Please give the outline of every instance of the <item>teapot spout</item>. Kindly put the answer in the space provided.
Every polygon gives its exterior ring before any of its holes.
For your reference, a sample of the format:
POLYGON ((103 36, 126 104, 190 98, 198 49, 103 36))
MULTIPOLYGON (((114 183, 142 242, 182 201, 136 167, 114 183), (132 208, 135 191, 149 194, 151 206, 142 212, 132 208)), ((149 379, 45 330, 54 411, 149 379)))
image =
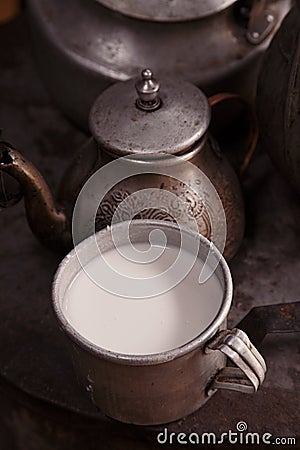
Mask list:
POLYGON ((28 223, 34 235, 47 246, 55 250, 60 249, 67 252, 71 247, 71 236, 69 222, 64 212, 57 209, 55 205, 53 197, 47 184, 42 176, 32 163, 31 163, 22 155, 11 146, 4 142, 0 142, 0 171, 9 174, 19 182, 23 191, 25 205, 28 223))

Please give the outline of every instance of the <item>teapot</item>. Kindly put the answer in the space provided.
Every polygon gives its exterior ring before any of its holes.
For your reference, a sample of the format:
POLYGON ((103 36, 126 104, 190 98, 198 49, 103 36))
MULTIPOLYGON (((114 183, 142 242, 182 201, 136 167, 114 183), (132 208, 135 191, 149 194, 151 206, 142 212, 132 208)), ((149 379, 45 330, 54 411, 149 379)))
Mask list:
MULTIPOLYGON (((168 78, 161 81, 161 87, 150 69, 144 69, 139 79, 115 83, 102 92, 95 102, 90 113, 89 124, 92 136, 79 152, 63 178, 56 204, 47 184, 34 165, 9 144, 4 142, 0 143, 0 172, 6 173, 16 179, 21 185, 29 225, 35 236, 50 248, 66 251, 72 247, 71 226, 72 213, 79 193, 91 176, 111 162, 129 156, 131 165, 138 168, 150 162, 164 165, 172 175, 172 163, 167 159, 163 159, 163 155, 172 156, 176 159, 176 169, 181 181, 172 177, 145 170, 123 180, 112 187, 100 203, 96 216, 96 229, 98 230, 110 224, 115 211, 122 201, 130 195, 143 189, 156 188, 160 192, 168 192, 185 202, 196 221, 201 234, 212 240, 211 210, 219 218, 218 205, 203 181, 195 178, 191 170, 184 163, 188 161, 191 167, 199 168, 212 184, 220 199, 225 213, 227 232, 224 255, 228 259, 232 258, 240 246, 244 231, 244 208, 240 184, 236 173, 208 130, 211 117, 211 106, 227 98, 235 98, 236 94, 219 94, 208 99, 198 87, 186 81, 168 78), (198 193, 190 187, 191 183, 198 184, 198 193)), ((149 206, 147 197, 144 206, 135 218, 173 220, 169 213, 149 206)), ((248 161, 255 147, 257 136, 252 129, 252 138, 250 147, 244 162, 248 161)), ((179 206, 172 205, 173 211, 179 206)))

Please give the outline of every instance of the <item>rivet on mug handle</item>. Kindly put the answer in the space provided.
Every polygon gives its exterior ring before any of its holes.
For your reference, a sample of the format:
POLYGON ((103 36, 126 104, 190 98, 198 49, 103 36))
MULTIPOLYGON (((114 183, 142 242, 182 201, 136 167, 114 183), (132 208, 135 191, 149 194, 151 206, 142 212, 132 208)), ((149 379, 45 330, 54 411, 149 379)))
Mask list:
POLYGON ((224 330, 220 332, 206 345, 205 350, 206 353, 217 350, 222 352, 232 360, 237 367, 226 367, 221 370, 209 385, 207 394, 210 395, 217 389, 228 389, 248 393, 252 393, 256 391, 263 381, 267 370, 265 362, 263 358, 258 351, 250 341, 248 337, 242 330, 236 328, 232 330, 224 330))

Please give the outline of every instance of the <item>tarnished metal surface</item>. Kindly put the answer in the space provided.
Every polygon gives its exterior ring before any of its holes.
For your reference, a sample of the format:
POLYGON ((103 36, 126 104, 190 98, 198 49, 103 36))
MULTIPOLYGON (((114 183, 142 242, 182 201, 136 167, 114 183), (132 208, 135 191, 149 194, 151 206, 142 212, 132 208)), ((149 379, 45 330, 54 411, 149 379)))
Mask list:
MULTIPOLYGON (((169 221, 179 220, 181 224, 187 221, 187 211, 173 199, 165 200, 165 208, 156 207, 158 200, 150 209, 151 195, 144 190, 151 188, 158 189, 166 195, 170 193, 187 202, 189 212, 197 223, 199 231, 206 237, 213 240, 222 252, 225 241, 224 256, 229 260, 235 255, 242 241, 244 230, 244 206, 239 182, 237 176, 216 142, 207 132, 210 120, 210 101, 212 105, 219 103, 227 98, 238 97, 234 94, 221 94, 209 99, 195 86, 183 80, 165 80, 161 94, 162 106, 154 111, 141 111, 136 105, 135 80, 117 83, 104 91, 95 102, 90 115, 90 127, 95 139, 94 147, 99 148, 99 154, 92 169, 89 164, 88 171, 84 174, 85 164, 79 174, 75 163, 71 165, 77 176, 77 186, 75 177, 70 168, 62 179, 61 202, 56 203, 46 182, 34 165, 9 145, 2 143, 2 151, 0 155, 0 171, 13 176, 22 186, 28 222, 33 233, 46 245, 52 249, 69 251, 71 244, 71 226, 73 206, 85 180, 93 173, 121 155, 131 154, 135 157, 129 160, 119 159, 119 173, 122 173, 122 180, 113 184, 105 196, 97 201, 98 208, 96 222, 97 230, 111 224, 115 211, 124 199, 133 193, 144 192, 144 209, 136 203, 136 212, 143 218, 161 218, 169 221), (223 227, 217 225, 222 222, 220 208, 222 201, 228 236, 223 238, 223 227), (162 156, 161 153, 181 155, 180 157, 162 156), (68 189, 70 176, 73 190, 68 189), (63 192, 69 195, 63 198, 63 192)), ((82 156, 76 160, 94 160, 95 149, 87 142, 79 152, 82 156)), ((93 189, 98 198, 104 192, 100 180, 96 181, 93 189)), ((257 129, 250 146, 250 154, 254 150, 257 140, 257 129)), ((89 199, 85 205, 91 205, 93 200, 89 199)))
MULTIPOLYGON (((222 11, 205 18, 191 21, 166 23, 143 21, 115 13, 94 0, 28 0, 27 4, 32 28, 33 41, 40 72, 52 96, 64 113, 82 127, 87 129, 88 115, 91 105, 104 88, 116 81, 125 80, 138 76, 141 70, 146 67, 151 67, 157 77, 178 77, 193 82, 210 95, 219 91, 231 90, 253 99, 256 87, 257 72, 261 56, 269 44, 270 40, 281 21, 290 8, 290 0, 268 0, 268 10, 275 18, 276 23, 270 34, 258 45, 250 44, 247 37, 247 15, 242 13, 243 2, 234 4, 222 11)), ((199 5, 205 5, 205 0, 190 1, 199 5)), ((153 1, 144 3, 153 4, 153 1)))
POLYGON ((245 332, 237 327, 232 330, 223 330, 208 343, 207 349, 212 350, 218 350, 226 355, 229 361, 237 367, 225 366, 220 372, 212 381, 209 392, 219 389, 227 389, 247 393, 255 393, 264 380, 267 368, 263 358, 254 346, 245 332))
MULTIPOLYGON (((229 261, 235 255, 241 243, 244 232, 244 207, 240 185, 237 176, 211 136, 204 138, 180 158, 172 157, 143 159, 138 155, 136 159, 125 160, 119 158, 118 169, 122 174, 129 174, 134 167, 133 175, 115 183, 100 202, 99 197, 103 191, 100 178, 95 178, 94 193, 98 197, 95 207, 96 218, 95 223, 96 229, 99 230, 111 224, 116 209, 126 197, 140 192, 144 193, 144 208, 134 199, 137 214, 142 218, 162 219, 170 221, 177 220, 181 223, 188 223, 187 209, 182 208, 179 202, 174 202, 170 196, 165 200, 164 207, 148 206, 153 199, 144 191, 150 188, 158 189, 161 194, 161 198, 170 193, 185 201, 189 212, 198 225, 198 229, 205 237, 212 239, 221 250, 225 241, 224 255, 229 261), (222 235, 224 228, 220 225, 226 221, 226 236, 222 235), (224 214, 224 219, 218 220, 224 214)), ((7 156, 0 161, 0 170, 13 175, 21 184, 23 190, 27 217, 31 230, 40 241, 54 251, 67 251, 72 247, 71 228, 73 206, 82 187, 80 181, 85 174, 81 173, 76 185, 74 177, 71 173, 73 192, 68 189, 68 177, 62 179, 63 192, 68 192, 71 196, 61 199, 69 214, 65 214, 58 202, 57 208, 48 186, 36 168, 23 156, 13 149, 6 147, 7 156)), ((92 173, 112 160, 114 156, 102 150, 92 173)), ((94 195, 84 203, 93 209, 94 195)), ((82 148, 87 151, 87 144, 82 148)), ((128 209, 126 214, 133 214, 128 209)), ((122 220, 122 215, 117 220, 122 220)), ((88 178, 88 172, 84 180, 88 178)))
MULTIPOLYGON (((150 450, 167 447, 156 443, 157 433, 163 431, 163 427, 132 427, 109 419, 93 407, 77 384, 64 342, 63 336, 59 331, 50 306, 51 282, 60 258, 37 243, 24 223, 25 218, 22 204, 0 213, 1 242, 0 251, 0 279, 1 283, 0 304, 1 321, 0 332, 0 385, 1 393, 0 416, 0 444, 4 450, 105 450, 150 450)), ((300 218, 299 200, 281 178, 263 153, 257 153, 244 182, 247 212, 247 228, 243 246, 231 265, 235 288, 234 300, 229 319, 229 327, 234 326, 255 306, 299 300, 300 246, 299 238, 300 218)), ((71 126, 53 106, 44 91, 34 70, 25 23, 20 20, 0 29, 1 76, 0 81, 0 123, 5 132, 5 139, 14 141, 17 147, 26 149, 26 153, 48 178, 51 189, 56 187, 76 149, 86 140, 86 136, 71 126)), ((248 431, 261 433, 269 432, 276 436, 300 436, 299 428, 300 416, 300 360, 299 335, 292 333, 267 335, 260 349, 267 361, 268 372, 262 388, 252 397, 229 391, 219 392, 196 413, 180 421, 168 425, 169 432, 214 432, 220 435, 230 429, 236 430, 236 424, 243 420, 248 424, 248 431)), ((172 444, 171 448, 182 449, 182 444, 172 444)))
POLYGON ((111 9, 130 16, 147 20, 158 21, 178 21, 195 19, 208 16, 222 10, 236 2, 236 0, 203 0, 199 1, 191 0, 155 0, 150 2, 146 0, 96 0, 101 4, 111 9))
POLYGON ((187 150, 206 133, 209 125, 211 112, 207 97, 194 85, 174 77, 158 79, 161 85, 159 93, 162 103, 160 107, 154 111, 144 111, 137 108, 136 103, 137 95, 135 87, 136 79, 120 83, 116 83, 104 91, 95 102, 91 110, 89 122, 90 129, 95 139, 100 146, 112 152, 123 155, 131 153, 162 153, 179 154, 187 150))
MULTIPOLYGON (((101 348, 88 340, 78 332, 68 321, 63 310, 63 300, 68 287, 80 269, 78 258, 88 261, 96 257, 100 248, 102 254, 114 248, 115 242, 112 237, 113 232, 119 236, 118 245, 122 245, 126 240, 127 223, 122 222, 100 231, 95 237, 91 237, 80 243, 75 250, 69 253, 60 265, 53 282, 52 301, 57 319, 62 329, 70 340, 70 353, 78 378, 93 402, 109 416, 127 423, 146 425, 167 423, 184 417, 200 408, 218 388, 227 389, 253 394, 263 382, 266 370, 265 362, 245 333, 237 329, 224 331, 232 299, 232 281, 230 272, 224 258, 219 259, 215 252, 211 252, 210 261, 217 260, 218 267, 215 273, 223 287, 222 303, 213 320, 201 334, 182 346, 152 355, 128 355, 101 348), (219 372, 227 371, 225 354, 239 369, 238 374, 222 382, 219 378, 219 372)), ((182 233, 192 249, 199 246, 198 257, 205 261, 211 245, 200 234, 181 232, 175 224, 146 220, 131 222, 130 231, 130 242, 134 244, 148 239, 152 230, 159 229, 165 234, 169 245, 182 246, 182 233)))
POLYGON ((258 103, 257 107, 263 144, 275 164, 300 194, 300 116, 299 112, 300 90, 300 3, 298 3, 286 18, 266 54, 262 65, 258 87, 258 103))
POLYGON ((136 91, 138 95, 135 103, 138 108, 143 111, 154 111, 161 106, 161 99, 159 95, 160 84, 158 80, 155 79, 152 70, 148 68, 142 70, 140 78, 136 81, 135 86, 136 91))
MULTIPOLYGON (((57 210, 51 193, 47 184, 37 169, 17 151, 8 144, 0 142, 0 171, 4 170, 8 174, 15 178, 19 182, 22 187, 27 215, 27 219, 31 229, 41 241, 54 250, 71 248, 71 239, 68 220, 65 214, 61 211, 57 210)), ((6 207, 11 205, 6 202, 6 207)))

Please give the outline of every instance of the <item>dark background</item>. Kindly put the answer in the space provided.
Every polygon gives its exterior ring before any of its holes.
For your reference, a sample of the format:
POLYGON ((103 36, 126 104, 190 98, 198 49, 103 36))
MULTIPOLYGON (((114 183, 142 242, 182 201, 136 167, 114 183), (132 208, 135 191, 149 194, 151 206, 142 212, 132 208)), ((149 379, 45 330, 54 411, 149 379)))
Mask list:
MULTIPOLYGON (((60 256, 50 252, 35 240, 28 227, 22 202, 13 208, 0 210, 0 437, 0 450, 87 449, 155 449, 156 436, 164 427, 136 427, 123 425, 105 417, 92 406, 77 384, 65 346, 64 336, 59 331, 50 306, 51 284, 53 275, 60 260, 60 256)), ((299 199, 272 166, 263 149, 259 148, 242 182, 246 202, 247 226, 244 243, 231 265, 235 289, 233 305, 229 318, 229 326, 233 326, 254 306, 299 300, 300 248, 300 214, 299 199)), ((25 12, 9 24, 0 26, 0 126, 3 130, 3 138, 9 141, 36 164, 54 191, 73 155, 87 137, 61 114, 48 96, 36 70, 30 44, 30 38, 25 12)), ((169 431, 182 432, 214 432, 220 434, 236 427, 237 422, 246 421, 249 432, 271 433, 275 436, 299 436, 300 349, 299 334, 268 335, 260 349, 267 362, 268 370, 266 379, 260 390, 251 396, 229 391, 219 392, 197 413, 168 426, 169 431)))

